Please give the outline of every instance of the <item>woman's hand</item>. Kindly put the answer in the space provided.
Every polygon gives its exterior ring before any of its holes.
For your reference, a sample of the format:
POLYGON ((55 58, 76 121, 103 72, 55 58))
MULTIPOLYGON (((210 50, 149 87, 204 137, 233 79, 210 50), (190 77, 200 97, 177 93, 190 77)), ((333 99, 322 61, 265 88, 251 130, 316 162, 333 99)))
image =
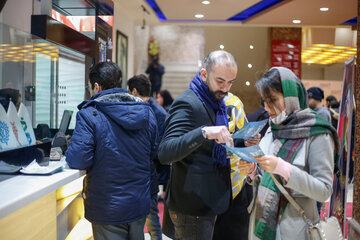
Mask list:
POLYGON ((281 160, 277 157, 272 155, 264 155, 266 156, 262 156, 254 157, 259 163, 264 170, 270 173, 273 173, 277 165, 279 160, 281 160))
POLYGON ((248 139, 245 139, 244 141, 244 145, 247 147, 259 144, 261 137, 261 136, 262 135, 258 134, 252 138, 248 139))
POLYGON ((252 173, 255 169, 256 164, 255 163, 251 163, 243 160, 241 158, 238 163, 238 167, 239 171, 248 175, 252 173))

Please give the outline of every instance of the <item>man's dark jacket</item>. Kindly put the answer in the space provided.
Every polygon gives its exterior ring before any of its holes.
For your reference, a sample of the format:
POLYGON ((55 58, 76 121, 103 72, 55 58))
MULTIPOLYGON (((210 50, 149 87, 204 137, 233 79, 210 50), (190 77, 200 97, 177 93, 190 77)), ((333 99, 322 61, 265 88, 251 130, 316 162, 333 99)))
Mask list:
POLYGON ((231 199, 231 193, 230 170, 221 172, 214 167, 212 155, 213 140, 207 140, 202 136, 201 128, 205 126, 215 126, 215 112, 203 103, 191 89, 188 89, 175 100, 169 111, 169 115, 165 123, 166 127, 163 139, 159 147, 158 155, 161 163, 165 164, 172 163, 172 168, 169 186, 166 196, 166 203, 169 209, 175 211, 188 215, 201 216, 213 216, 223 213, 228 209, 231 199))
POLYGON ((161 84, 162 80, 162 77, 165 71, 165 69, 163 65, 158 63, 151 63, 146 70, 146 73, 149 74, 149 78, 151 82, 152 85, 157 85, 161 84), (158 67, 155 67, 156 66, 158 67))
POLYGON ((91 100, 80 105, 76 120, 76 125, 66 157, 69 167, 79 169, 86 169, 86 177, 84 189, 85 216, 90 222, 105 225, 114 225, 132 222, 147 216, 150 210, 150 164, 156 150, 157 123, 149 104, 129 94, 123 89, 115 88, 103 91, 93 96, 91 100))

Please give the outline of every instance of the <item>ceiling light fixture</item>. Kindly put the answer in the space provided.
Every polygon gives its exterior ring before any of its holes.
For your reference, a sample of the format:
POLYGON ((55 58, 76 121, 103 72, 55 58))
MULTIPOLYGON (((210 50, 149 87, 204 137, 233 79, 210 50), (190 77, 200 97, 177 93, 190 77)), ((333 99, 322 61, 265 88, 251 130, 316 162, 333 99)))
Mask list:
POLYGON ((321 9, 319 10, 324 12, 329 10, 330 9, 326 7, 321 7, 323 8, 319 8, 321 9))
POLYGON ((221 48, 219 49, 224 49, 224 45, 221 44, 219 47, 221 48))
POLYGON ((250 50, 251 49, 254 49, 254 46, 253 45, 249 45, 250 50))
POLYGON ((250 86, 250 82, 248 81, 245 82, 246 86, 250 86))
POLYGON ((202 14, 195 14, 195 18, 199 18, 199 19, 204 17, 204 15, 202 14))
POLYGON ((211 3, 210 1, 202 1, 202 4, 207 5, 211 3))
POLYGON ((328 64, 339 63, 343 63, 348 59, 355 55, 356 55, 356 53, 355 48, 350 47, 346 46, 336 46, 329 44, 313 44, 312 46, 307 49, 303 50, 302 49, 301 60, 304 63, 328 64))
POLYGON ((293 20, 292 22, 295 24, 297 24, 301 23, 301 20, 293 20))
POLYGON ((252 64, 249 63, 248 66, 248 68, 252 68, 252 64))

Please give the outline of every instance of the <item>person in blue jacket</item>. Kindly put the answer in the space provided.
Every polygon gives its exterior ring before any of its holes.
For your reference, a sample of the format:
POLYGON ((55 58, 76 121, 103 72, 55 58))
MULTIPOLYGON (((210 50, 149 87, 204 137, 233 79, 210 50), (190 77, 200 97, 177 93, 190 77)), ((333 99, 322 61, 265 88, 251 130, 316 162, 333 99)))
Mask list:
POLYGON ((81 103, 76 118, 76 124, 69 148, 66 154, 66 160, 70 168, 86 169, 86 177, 84 181, 83 195, 85 207, 85 216, 92 224, 94 239, 144 239, 143 230, 146 218, 150 210, 150 165, 156 150, 157 140, 157 122, 149 104, 130 94, 124 89, 116 88, 121 80, 121 71, 115 63, 109 62, 101 62, 90 69, 89 77, 92 90, 94 94, 89 101, 81 103))
MULTIPOLYGON (((140 98, 144 101, 149 103, 153 111, 157 121, 158 131, 158 139, 161 139, 163 135, 165 126, 166 112, 163 107, 158 104, 150 95, 151 89, 151 83, 147 76, 141 74, 135 76, 128 80, 129 92, 133 95, 140 98)), ((158 178, 156 170, 156 165, 159 165, 159 161, 156 154, 154 159, 153 159, 151 171, 151 204, 150 213, 146 220, 146 225, 152 240, 162 240, 162 231, 160 222, 158 206, 158 196, 157 194, 159 190, 158 183, 158 178)))

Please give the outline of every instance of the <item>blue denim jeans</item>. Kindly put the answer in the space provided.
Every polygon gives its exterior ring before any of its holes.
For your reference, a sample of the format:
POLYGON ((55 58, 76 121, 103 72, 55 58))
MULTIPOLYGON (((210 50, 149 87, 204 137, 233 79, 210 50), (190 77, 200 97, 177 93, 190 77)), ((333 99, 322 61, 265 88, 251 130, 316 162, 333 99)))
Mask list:
POLYGON ((158 207, 158 198, 157 194, 153 194, 153 196, 151 196, 151 201, 150 212, 146 219, 146 225, 149 233, 151 237, 151 240, 162 240, 162 230, 160 222, 160 219, 158 215, 159 212, 158 207))
POLYGON ((92 227, 94 240, 111 240, 115 239, 120 240, 144 240, 144 232, 143 232, 145 221, 146 218, 143 218, 136 221, 129 223, 125 224, 113 225, 104 225, 96 224, 92 223, 92 227))
POLYGON ((175 211, 169 210, 170 216, 175 228, 175 240, 211 240, 213 235, 214 225, 215 227, 216 216, 192 216, 183 214, 175 211))

